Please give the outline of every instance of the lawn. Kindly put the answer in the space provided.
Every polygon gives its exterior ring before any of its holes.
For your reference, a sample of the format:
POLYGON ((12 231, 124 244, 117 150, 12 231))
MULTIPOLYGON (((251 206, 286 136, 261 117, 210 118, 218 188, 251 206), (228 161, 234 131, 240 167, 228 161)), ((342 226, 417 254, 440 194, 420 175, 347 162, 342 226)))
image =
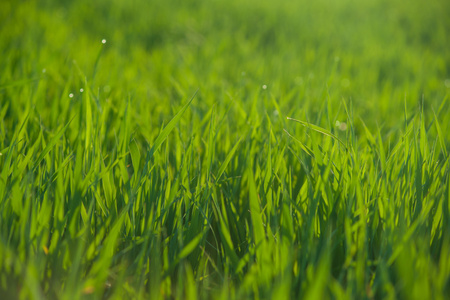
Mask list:
POLYGON ((168 0, 164 1, 124 0, 70 1, 34 0, 0 0, 0 294, 2 299, 419 299, 448 299, 450 288, 450 2, 445 0, 364 0, 277 0, 168 0))

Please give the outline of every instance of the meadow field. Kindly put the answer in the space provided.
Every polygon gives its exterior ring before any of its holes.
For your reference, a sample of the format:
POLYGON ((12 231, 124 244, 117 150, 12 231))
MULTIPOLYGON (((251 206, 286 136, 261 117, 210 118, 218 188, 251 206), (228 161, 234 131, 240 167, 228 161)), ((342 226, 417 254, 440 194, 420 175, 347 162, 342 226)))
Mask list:
POLYGON ((0 0, 0 299, 431 299, 450 299, 450 1, 442 0, 313 0, 167 0, 163 1, 125 0, 0 0))

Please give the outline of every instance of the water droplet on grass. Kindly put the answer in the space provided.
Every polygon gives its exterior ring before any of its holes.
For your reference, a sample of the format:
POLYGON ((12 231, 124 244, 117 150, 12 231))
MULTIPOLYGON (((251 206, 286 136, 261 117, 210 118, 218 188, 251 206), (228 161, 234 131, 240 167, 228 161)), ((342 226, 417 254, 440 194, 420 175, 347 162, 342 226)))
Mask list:
POLYGON ((342 131, 346 131, 347 129, 347 124, 344 122, 336 121, 335 126, 339 128, 338 129, 342 131))

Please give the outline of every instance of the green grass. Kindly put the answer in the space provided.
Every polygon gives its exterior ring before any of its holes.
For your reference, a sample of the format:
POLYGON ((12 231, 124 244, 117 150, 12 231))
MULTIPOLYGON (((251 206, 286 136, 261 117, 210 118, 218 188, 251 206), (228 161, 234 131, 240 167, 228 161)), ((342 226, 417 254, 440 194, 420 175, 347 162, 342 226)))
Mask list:
POLYGON ((4 299, 247 299, 446 299, 450 292, 450 67, 448 1, 349 1, 226 0, 202 1, 128 1, 120 0, 40 1, 2 0, 0 6, 0 294, 4 299))

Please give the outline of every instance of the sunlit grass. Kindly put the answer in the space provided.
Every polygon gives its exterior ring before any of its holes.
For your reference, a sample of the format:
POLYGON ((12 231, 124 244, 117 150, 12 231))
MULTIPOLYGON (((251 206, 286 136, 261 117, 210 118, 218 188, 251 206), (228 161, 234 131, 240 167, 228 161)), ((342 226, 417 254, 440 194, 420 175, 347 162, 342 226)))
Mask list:
POLYGON ((253 1, 102 1, 7 1, 0 2, 0 295, 6 299, 142 299, 173 298, 190 299, 295 298, 318 299, 445 299, 450 292, 450 168, 449 164, 450 126, 450 55, 448 49, 449 5, 446 1, 412 2, 407 5, 400 1, 253 1))

